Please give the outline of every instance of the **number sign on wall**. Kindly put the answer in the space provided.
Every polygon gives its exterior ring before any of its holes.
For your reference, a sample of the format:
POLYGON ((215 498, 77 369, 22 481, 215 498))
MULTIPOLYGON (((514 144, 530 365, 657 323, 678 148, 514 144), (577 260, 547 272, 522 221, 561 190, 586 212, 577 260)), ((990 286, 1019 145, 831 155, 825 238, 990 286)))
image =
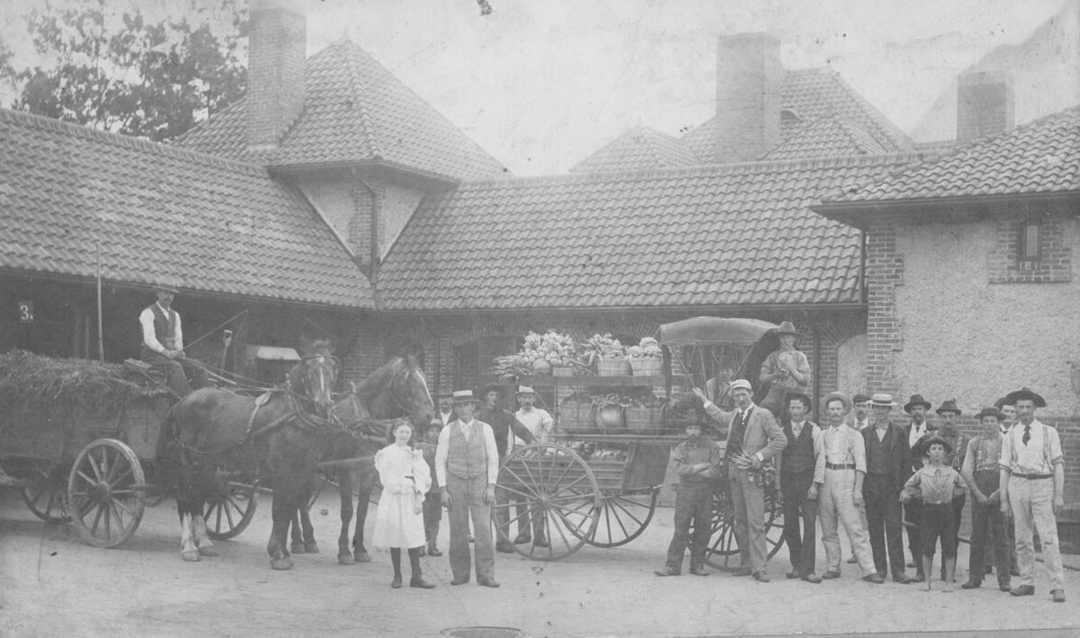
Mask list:
POLYGON ((19 319, 20 323, 32 323, 34 320, 34 314, 33 301, 18 301, 18 307, 19 319))

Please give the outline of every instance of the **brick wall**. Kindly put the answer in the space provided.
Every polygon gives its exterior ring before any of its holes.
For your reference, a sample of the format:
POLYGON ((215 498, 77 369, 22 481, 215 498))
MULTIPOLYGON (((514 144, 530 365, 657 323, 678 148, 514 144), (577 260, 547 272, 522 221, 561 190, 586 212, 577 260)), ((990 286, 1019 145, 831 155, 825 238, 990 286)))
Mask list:
POLYGON ((900 387, 893 370, 894 355, 902 346, 902 323, 896 313, 895 288, 903 282, 904 261, 896 249, 896 229, 891 223, 884 222, 872 225, 868 233, 866 279, 868 303, 867 308, 867 350, 866 373, 868 386, 878 391, 899 395, 900 387))
POLYGON ((957 140, 970 140, 1009 130, 1014 127, 1014 92, 1011 76, 1005 72, 968 72, 960 75, 958 79, 957 98, 957 140))
POLYGON ((1017 218, 999 219, 996 223, 997 240, 989 255, 987 264, 989 282, 997 284, 1022 283, 1058 283, 1071 281, 1071 247, 1067 242, 1062 218, 1049 215, 1046 208, 1031 210, 1026 206, 1017 211, 1017 218), (1039 260, 1024 262, 1019 261, 1022 226, 1026 220, 1037 220, 1040 226, 1039 237, 1039 260))
POLYGON ((306 72, 306 17, 277 6, 263 6, 252 11, 249 39, 248 91, 246 104, 248 145, 254 149, 276 147, 281 136, 295 121, 304 107, 306 72))
POLYGON ((780 61, 779 41, 763 32, 718 37, 716 85, 716 160, 720 162, 753 161, 778 144, 780 139, 781 86, 783 71, 780 61))

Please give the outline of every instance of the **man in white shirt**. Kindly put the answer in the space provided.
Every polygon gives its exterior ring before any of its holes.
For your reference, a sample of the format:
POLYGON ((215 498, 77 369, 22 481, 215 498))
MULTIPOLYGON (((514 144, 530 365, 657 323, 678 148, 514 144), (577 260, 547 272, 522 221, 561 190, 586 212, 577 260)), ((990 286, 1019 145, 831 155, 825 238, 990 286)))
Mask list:
POLYGON ((1016 406, 1018 421, 1004 438, 1001 451, 1000 467, 1001 511, 1007 516, 1012 515, 1015 526, 1016 550, 1021 583, 1010 592, 1014 596, 1034 595, 1034 563, 1033 532, 1037 531, 1054 602, 1065 602, 1063 565, 1058 542, 1056 516, 1064 506, 1064 463, 1060 439, 1057 430, 1038 421, 1035 417, 1035 410, 1046 405, 1043 398, 1026 387, 1008 395, 1005 401, 1016 406))
POLYGON ((185 357, 182 327, 180 315, 170 307, 178 290, 170 285, 158 284, 155 288, 158 301, 142 311, 139 318, 142 334, 141 360, 164 372, 167 386, 180 400, 196 389, 208 386, 209 382, 204 368, 196 362, 185 357))
POLYGON ((489 425, 473 418, 477 402, 471 390, 460 390, 453 393, 454 405, 458 418, 440 432, 435 458, 435 469, 441 492, 442 503, 449 511, 450 535, 449 558, 453 575, 451 585, 460 585, 470 581, 470 552, 468 538, 470 516, 475 534, 475 566, 478 584, 489 587, 500 587, 494 578, 494 547, 490 530, 491 517, 490 508, 495 500, 495 486, 499 471, 499 458, 493 431, 489 425))
POLYGON ((852 412, 853 416, 851 426, 855 430, 860 432, 870 426, 870 420, 869 416, 871 397, 864 393, 857 393, 852 398, 852 412))
MULTIPOLYGON (((533 388, 526 386, 519 386, 517 398, 521 408, 514 413, 514 418, 530 432, 535 442, 544 443, 549 442, 554 424, 552 416, 544 409, 534 407, 536 396, 533 388)), ((518 502, 516 507, 519 533, 513 541, 514 544, 528 544, 536 538, 535 546, 543 548, 550 547, 544 532, 542 517, 533 518, 530 525, 529 510, 524 497, 517 495, 510 495, 510 500, 518 502)), ((507 453, 519 446, 529 443, 518 436, 513 436, 507 453)), ((510 532, 507 524, 506 533, 510 532)), ((505 513, 509 514, 509 507, 505 513)))

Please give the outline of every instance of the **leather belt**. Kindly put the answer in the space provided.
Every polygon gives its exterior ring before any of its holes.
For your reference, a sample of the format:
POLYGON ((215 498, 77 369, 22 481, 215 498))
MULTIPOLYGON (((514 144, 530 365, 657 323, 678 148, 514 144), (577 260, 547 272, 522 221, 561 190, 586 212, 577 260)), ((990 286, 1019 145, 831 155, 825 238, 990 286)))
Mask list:
POLYGON ((825 465, 827 469, 838 470, 845 470, 849 469, 853 470, 857 469, 855 464, 835 464, 827 462, 825 465))
POLYGON ((1053 478, 1053 474, 1028 474, 1012 473, 1011 476, 1017 478, 1021 478, 1031 480, 1045 479, 1049 479, 1053 478))

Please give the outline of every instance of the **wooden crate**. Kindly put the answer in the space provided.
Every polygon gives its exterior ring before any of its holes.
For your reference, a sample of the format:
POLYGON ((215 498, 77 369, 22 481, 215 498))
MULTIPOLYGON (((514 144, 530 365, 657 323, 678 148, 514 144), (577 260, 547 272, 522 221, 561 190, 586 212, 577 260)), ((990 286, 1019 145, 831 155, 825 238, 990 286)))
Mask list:
POLYGON ((559 418, 558 429, 563 432, 570 433, 593 434, 599 432, 595 419, 596 411, 592 404, 570 404, 561 404, 558 412, 559 418))

